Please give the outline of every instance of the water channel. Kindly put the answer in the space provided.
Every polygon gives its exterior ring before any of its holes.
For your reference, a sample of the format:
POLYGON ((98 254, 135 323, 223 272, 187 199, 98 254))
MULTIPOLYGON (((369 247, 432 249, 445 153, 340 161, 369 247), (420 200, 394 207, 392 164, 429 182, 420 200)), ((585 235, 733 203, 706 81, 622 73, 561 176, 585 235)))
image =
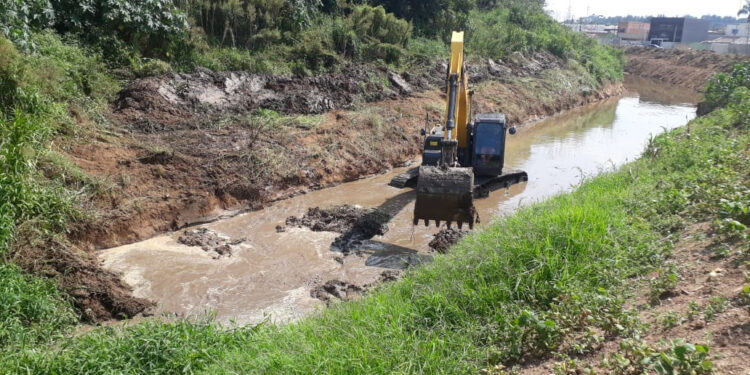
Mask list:
MULTIPOLYGON (((252 324, 267 319, 276 322, 294 320, 326 305, 310 296, 311 289, 329 280, 339 280, 362 285, 378 280, 383 271, 430 259, 428 244, 438 229, 411 226, 414 194, 410 188, 401 190, 387 186, 390 179, 405 169, 399 169, 386 174, 363 179, 278 202, 263 210, 244 214, 202 226, 235 240, 244 239, 231 257, 214 259, 200 248, 181 245, 176 240, 183 231, 163 235, 138 243, 101 251, 99 255, 106 267, 122 274, 124 281, 134 287, 134 295, 157 301, 157 313, 175 313, 181 316, 193 316, 213 312, 219 321, 235 320, 238 324, 252 324), (278 234, 275 228, 290 216, 301 216, 311 207, 327 207, 339 204, 349 204, 380 208, 394 215, 387 233, 366 243, 361 253, 345 256, 330 249, 331 242, 339 234, 292 228, 278 234)), ((669 129, 682 126, 695 116, 696 94, 639 79, 628 79, 628 95, 570 111, 521 128, 516 135, 509 137, 506 153, 506 168, 526 170, 529 182, 493 192, 489 197, 475 203, 485 226, 495 217, 509 214, 519 207, 574 188, 582 179, 623 164, 638 157, 651 136, 669 129)))

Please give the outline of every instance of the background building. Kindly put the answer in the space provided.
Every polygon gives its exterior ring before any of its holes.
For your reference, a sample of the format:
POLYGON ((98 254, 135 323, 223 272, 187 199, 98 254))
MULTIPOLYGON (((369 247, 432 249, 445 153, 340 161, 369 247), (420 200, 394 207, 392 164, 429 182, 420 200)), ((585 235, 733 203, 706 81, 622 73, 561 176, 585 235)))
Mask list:
POLYGON ((692 43, 702 42, 708 39, 709 22, 701 19, 685 18, 675 18, 659 17, 651 19, 648 41, 666 48, 671 48, 678 44, 688 45, 692 43))
POLYGON ((618 23, 617 35, 620 39, 625 40, 633 40, 642 41, 647 39, 649 33, 650 27, 650 23, 643 22, 623 21, 618 23))
POLYGON ((706 48, 719 53, 726 53, 750 55, 750 24, 746 23, 739 24, 730 24, 725 27, 724 35, 715 38, 705 43, 706 48))

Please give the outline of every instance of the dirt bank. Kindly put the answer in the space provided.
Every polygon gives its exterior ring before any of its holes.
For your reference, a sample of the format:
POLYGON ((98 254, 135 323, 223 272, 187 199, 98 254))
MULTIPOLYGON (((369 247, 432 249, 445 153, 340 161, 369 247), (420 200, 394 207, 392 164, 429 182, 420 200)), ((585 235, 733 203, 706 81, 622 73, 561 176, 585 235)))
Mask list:
MULTIPOLYGON (((258 209, 268 203, 332 185, 383 172, 411 161, 419 154, 419 129, 424 128, 426 112, 436 122, 444 111, 443 79, 445 62, 438 62, 419 71, 400 74, 372 67, 350 67, 337 74, 309 78, 276 77, 202 71, 190 75, 178 74, 136 80, 120 93, 111 106, 110 125, 104 129, 80 121, 81 137, 61 139, 58 149, 98 185, 97 193, 83 204, 93 218, 72 228, 70 236, 77 253, 131 243, 241 210, 258 209)), ((516 54, 503 61, 482 61, 470 66, 477 111, 501 111, 516 125, 621 93, 621 84, 599 86, 589 78, 580 76, 580 68, 545 53, 526 57, 516 54)), ((343 238, 342 246, 356 245, 358 238, 343 238)), ((115 308, 109 317, 121 315, 115 308)))
MULTIPOLYGON (((308 191, 382 172, 413 160, 420 152, 418 130, 424 126, 425 113, 438 120, 443 112, 443 95, 438 87, 443 78, 444 62, 438 62, 421 72, 399 74, 378 69, 350 68, 339 74, 314 78, 283 78, 230 73, 201 72, 190 75, 172 75, 138 80, 121 92, 112 109, 113 128, 103 132, 97 129, 91 137, 97 140, 68 145, 64 151, 86 174, 104 183, 106 187, 91 203, 100 216, 75 232, 74 240, 99 248, 113 247, 214 218, 231 210, 258 209, 266 203, 308 191), (314 106, 300 107, 300 103, 327 102, 333 110, 320 114, 321 108, 314 106), (257 112, 263 105, 269 105, 278 112, 257 112), (307 115, 289 114, 300 110, 307 115), (383 98, 393 98, 365 104, 383 98)), ((485 61, 471 67, 478 112, 503 111, 514 125, 548 116, 560 111, 619 94, 621 85, 607 85, 598 89, 564 62, 550 55, 539 54, 526 58, 516 54, 506 61, 485 61)))
POLYGON ((727 54, 723 55, 708 51, 699 51, 676 49, 660 49, 652 48, 632 47, 625 50, 627 58, 626 73, 650 79, 657 80, 699 91, 703 89, 706 83, 715 72, 728 72, 735 63, 750 59, 750 57, 727 54))

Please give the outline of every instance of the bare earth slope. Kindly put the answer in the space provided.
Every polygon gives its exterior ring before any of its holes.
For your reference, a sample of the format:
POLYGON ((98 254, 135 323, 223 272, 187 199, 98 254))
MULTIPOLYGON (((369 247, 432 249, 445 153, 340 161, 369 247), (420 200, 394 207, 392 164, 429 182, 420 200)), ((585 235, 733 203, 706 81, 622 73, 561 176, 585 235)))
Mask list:
POLYGON ((723 55, 707 51, 699 51, 675 49, 665 49, 632 47, 625 50, 627 58, 626 72, 645 78, 662 81, 700 91, 715 72, 725 72, 731 70, 733 64, 750 58, 737 55, 727 54, 723 55))
MULTIPOLYGON (((86 174, 108 182, 109 189, 94 201, 99 217, 79 231, 78 241, 99 248, 126 244, 197 222, 213 219, 228 210, 257 209, 269 202, 319 188, 386 171, 414 159, 420 150, 418 131, 425 125, 425 114, 429 113, 434 123, 443 114, 443 95, 440 89, 445 69, 444 63, 438 62, 418 73, 402 74, 365 67, 348 68, 338 74, 309 78, 268 77, 237 73, 200 72, 190 75, 173 75, 137 80, 121 92, 112 109, 113 128, 106 135, 98 131, 97 141, 70 145, 65 152, 86 174)), ((620 93, 620 84, 598 89, 552 55, 539 54, 528 58, 517 57, 507 63, 481 63, 471 68, 475 83, 475 98, 479 111, 503 111, 515 125, 620 93)))

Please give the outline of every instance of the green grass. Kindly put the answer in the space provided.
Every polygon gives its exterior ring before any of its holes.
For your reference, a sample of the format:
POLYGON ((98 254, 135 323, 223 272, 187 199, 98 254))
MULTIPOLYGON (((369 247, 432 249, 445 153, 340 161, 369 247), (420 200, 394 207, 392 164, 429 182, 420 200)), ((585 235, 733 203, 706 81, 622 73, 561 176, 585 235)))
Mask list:
POLYGON ((77 319, 70 306, 61 294, 52 283, 25 275, 16 266, 0 264, 0 352, 8 350, 20 350, 26 348, 33 348, 37 344, 51 341, 76 323, 77 319))
MULTIPOLYGON (((223 330, 208 322, 145 323, 131 327, 98 329, 82 336, 60 340, 43 350, 24 350, 5 357, 2 368, 11 373, 163 374, 172 373, 241 374, 264 373, 298 374, 319 373, 472 373, 501 364, 511 366, 523 359, 548 356, 582 329, 594 328, 606 334, 633 338, 641 328, 636 318, 623 307, 628 288, 636 277, 661 266, 673 241, 687 222, 726 219, 746 220, 723 209, 722 203, 746 190, 750 162, 745 154, 750 142, 747 123, 737 122, 737 112, 728 108, 694 120, 689 126, 654 138, 640 160, 584 182, 577 190, 521 210, 466 238, 447 255, 438 255, 433 263, 409 272, 402 281, 383 287, 357 302, 342 303, 294 324, 223 330)), ((581 353, 591 349, 582 341, 573 348, 581 353)))

